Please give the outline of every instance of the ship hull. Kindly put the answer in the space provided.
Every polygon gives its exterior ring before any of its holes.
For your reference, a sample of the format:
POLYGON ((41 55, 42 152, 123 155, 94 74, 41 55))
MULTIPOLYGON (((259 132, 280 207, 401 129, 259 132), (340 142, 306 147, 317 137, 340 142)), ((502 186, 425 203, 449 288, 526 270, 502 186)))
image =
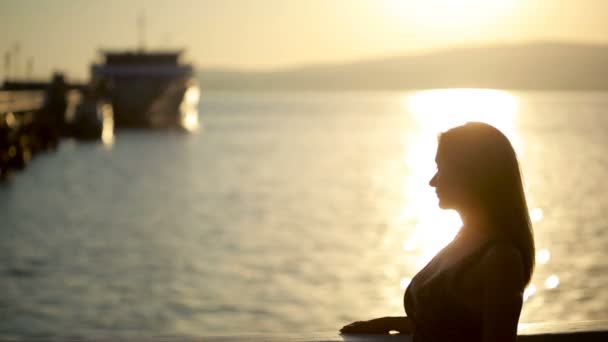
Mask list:
MULTIPOLYGON (((114 113, 114 124, 116 128, 184 128, 189 130, 193 127, 184 127, 184 124, 198 123, 198 88, 194 80, 192 67, 188 65, 159 65, 139 63, 137 59, 135 61, 127 60, 124 64, 114 65, 103 64, 92 66, 92 81, 109 100, 112 104, 114 113)), ((121 59, 131 58, 131 55, 122 55, 121 59)), ((135 58, 142 59, 141 55, 135 58)))
POLYGON ((115 79, 113 87, 109 94, 109 98, 113 105, 114 111, 114 118, 116 127, 145 128, 174 127, 180 126, 180 119, 182 114, 180 110, 180 105, 184 100, 184 96, 187 90, 191 85, 191 81, 182 79, 176 80, 164 80, 142 78, 138 79, 115 79))

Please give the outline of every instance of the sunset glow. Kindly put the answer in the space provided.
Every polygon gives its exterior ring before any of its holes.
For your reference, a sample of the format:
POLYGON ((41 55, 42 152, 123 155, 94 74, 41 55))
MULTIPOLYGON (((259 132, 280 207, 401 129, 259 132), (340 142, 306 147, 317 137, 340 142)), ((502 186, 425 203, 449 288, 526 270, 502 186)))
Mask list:
POLYGON ((242 69, 273 69, 308 64, 348 62, 371 58, 416 54, 452 46, 495 44, 549 40, 605 43, 608 24, 604 13, 608 12, 608 1, 588 0, 582 8, 576 1, 537 0, 533 1, 513 0, 321 0, 299 1, 267 0, 262 3, 249 0, 225 1, 148 0, 89 2, 59 0, 50 5, 45 2, 5 0, 0 3, 0 27, 7 38, 0 41, 0 54, 19 50, 13 73, 25 73, 27 57, 34 57, 32 74, 47 77, 52 70, 65 70, 71 77, 86 78, 89 66, 97 50, 112 48, 125 49, 134 48, 137 43, 137 14, 144 10, 146 18, 146 46, 151 49, 185 49, 189 61, 202 68, 219 67, 242 69), (91 26, 90 22, 113 23, 101 30, 91 26))
POLYGON ((515 8, 516 0, 462 0, 458 1, 444 0, 411 1, 403 0, 384 0, 384 6, 391 15, 400 16, 409 20, 413 25, 430 30, 479 29, 483 30, 483 26, 490 23, 498 17, 510 14, 515 8))

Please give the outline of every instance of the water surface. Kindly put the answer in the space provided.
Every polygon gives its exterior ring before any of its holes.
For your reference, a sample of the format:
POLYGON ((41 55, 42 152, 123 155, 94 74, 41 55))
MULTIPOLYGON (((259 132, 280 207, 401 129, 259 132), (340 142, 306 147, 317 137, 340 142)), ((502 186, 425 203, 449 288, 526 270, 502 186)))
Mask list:
POLYGON ((203 130, 190 136, 167 132, 117 132, 112 145, 63 142, 57 152, 38 156, 27 169, 0 187, 0 336, 67 336, 103 332, 193 336, 255 332, 262 333, 332 331, 353 320, 402 314, 402 294, 412 276, 455 233, 459 217, 439 210, 428 182, 434 171, 434 150, 438 131, 463 120, 485 120, 505 130, 518 149, 527 186, 538 251, 538 266, 526 296, 521 322, 539 322, 608 319, 608 263, 606 259, 608 247, 608 155, 608 93, 516 93, 460 91, 422 93, 294 93, 288 94, 204 93, 200 110, 203 130))

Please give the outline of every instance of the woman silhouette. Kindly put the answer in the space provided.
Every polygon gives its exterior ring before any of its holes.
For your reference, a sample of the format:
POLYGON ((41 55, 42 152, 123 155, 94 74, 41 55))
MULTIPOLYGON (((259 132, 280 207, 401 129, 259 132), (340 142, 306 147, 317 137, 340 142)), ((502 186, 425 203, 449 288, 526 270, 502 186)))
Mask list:
POLYGON ((463 225, 456 237, 443 249, 414 277, 405 293, 404 299, 405 317, 386 317, 352 323, 343 327, 341 333, 369 333, 384 334, 393 331, 412 334, 414 341, 481 341, 485 342, 516 341, 518 321, 523 301, 523 292, 532 275, 535 257, 533 236, 519 167, 514 150, 507 138, 497 129, 485 123, 472 122, 449 130, 440 135, 436 156, 437 171, 430 181, 430 185, 435 188, 440 208, 457 210, 462 219, 463 225))

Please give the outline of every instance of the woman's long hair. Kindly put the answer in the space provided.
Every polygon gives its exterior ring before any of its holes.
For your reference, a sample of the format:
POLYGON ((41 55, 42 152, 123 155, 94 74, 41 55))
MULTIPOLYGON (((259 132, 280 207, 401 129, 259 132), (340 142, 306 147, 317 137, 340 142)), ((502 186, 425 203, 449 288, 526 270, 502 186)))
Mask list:
POLYGON ((438 150, 446 160, 459 174, 462 181, 471 194, 491 221, 494 234, 508 240, 516 246, 521 253, 524 266, 524 276, 525 284, 529 283, 534 268, 535 256, 535 249, 531 223, 520 169, 514 149, 505 135, 493 126, 478 122, 470 122, 440 134, 438 150))

